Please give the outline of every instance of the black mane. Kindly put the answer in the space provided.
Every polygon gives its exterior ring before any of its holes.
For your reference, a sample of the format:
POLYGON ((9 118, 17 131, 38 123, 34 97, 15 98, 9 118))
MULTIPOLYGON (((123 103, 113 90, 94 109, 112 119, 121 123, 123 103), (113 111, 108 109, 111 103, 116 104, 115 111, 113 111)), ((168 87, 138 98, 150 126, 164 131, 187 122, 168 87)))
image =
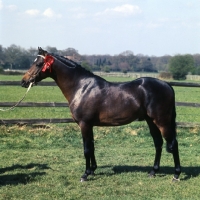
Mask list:
POLYGON ((79 64, 63 56, 60 56, 56 54, 51 53, 53 54, 49 54, 53 56, 60 61, 66 65, 70 67, 73 67, 74 68, 78 66, 79 64))
POLYGON ((60 56, 56 54, 51 53, 53 54, 49 54, 53 56, 60 61, 66 65, 71 68, 78 68, 82 70, 83 70, 88 73, 92 74, 94 74, 83 67, 79 64, 74 61, 67 58, 63 56, 60 56))

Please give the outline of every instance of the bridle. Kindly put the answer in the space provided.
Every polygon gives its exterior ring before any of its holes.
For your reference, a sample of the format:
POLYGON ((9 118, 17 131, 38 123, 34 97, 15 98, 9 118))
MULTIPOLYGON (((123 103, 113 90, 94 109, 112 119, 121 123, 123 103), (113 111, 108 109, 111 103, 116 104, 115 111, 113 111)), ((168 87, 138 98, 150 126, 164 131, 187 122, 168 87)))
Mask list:
POLYGON ((43 58, 43 62, 41 62, 37 64, 36 65, 37 69, 38 68, 36 72, 37 73, 31 74, 28 70, 27 73, 30 77, 30 82, 35 83, 35 79, 38 74, 42 71, 44 72, 48 69, 50 69, 50 73, 51 71, 51 66, 53 63, 55 59, 52 55, 47 55, 45 56, 41 55, 37 55, 38 58, 38 56, 43 58))
MULTIPOLYGON (((35 77, 39 74, 42 69, 42 66, 41 65, 45 64, 42 62, 37 64, 36 65, 36 66, 38 69, 35 74, 31 74, 28 70, 27 73, 30 77, 31 79, 29 80, 31 80, 35 79, 35 77)), ((38 56, 43 58, 44 60, 45 58, 45 56, 41 55, 37 55, 38 58, 38 56)), ((32 81, 30 81, 30 82, 31 82, 32 81)), ((34 83, 34 82, 33 81, 33 83, 34 83)))

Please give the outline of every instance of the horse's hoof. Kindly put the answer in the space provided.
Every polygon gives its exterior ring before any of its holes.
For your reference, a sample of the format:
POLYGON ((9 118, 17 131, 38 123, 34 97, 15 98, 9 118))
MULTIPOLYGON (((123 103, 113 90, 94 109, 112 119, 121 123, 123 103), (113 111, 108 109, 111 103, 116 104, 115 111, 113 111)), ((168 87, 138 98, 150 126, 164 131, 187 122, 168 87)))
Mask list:
POLYGON ((92 176, 95 176, 94 170, 93 172, 92 170, 90 175, 92 176))
POLYGON ((149 178, 155 178, 157 176, 154 174, 148 174, 149 178))
POLYGON ((151 178, 155 178, 156 176, 155 172, 153 171, 152 171, 148 173, 148 176, 151 178))
POLYGON ((80 182, 84 182, 87 181, 87 178, 82 178, 81 177, 80 182))
POLYGON ((81 177, 80 182, 84 182, 87 181, 87 175, 85 174, 81 177))
POLYGON ((180 179, 173 177, 172 182, 179 182, 180 180, 180 179))
POLYGON ((88 180, 87 177, 81 177, 80 182, 84 182, 88 180))

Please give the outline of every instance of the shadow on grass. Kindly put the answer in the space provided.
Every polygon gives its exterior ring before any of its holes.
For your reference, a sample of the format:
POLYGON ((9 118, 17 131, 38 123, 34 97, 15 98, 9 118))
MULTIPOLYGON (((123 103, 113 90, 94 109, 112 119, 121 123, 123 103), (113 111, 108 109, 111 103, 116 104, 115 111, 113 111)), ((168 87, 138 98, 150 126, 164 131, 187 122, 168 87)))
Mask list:
POLYGON ((0 169, 0 186, 11 185, 26 184, 32 181, 33 181, 36 176, 43 176, 47 173, 45 172, 34 172, 20 173, 1 175, 7 172, 9 172, 21 169, 28 170, 37 170, 52 169, 45 164, 37 164, 31 163, 29 164, 24 166, 22 165, 13 165, 9 167, 3 168, 0 169))
MULTIPOLYGON (((111 176, 117 174, 135 172, 143 172, 147 174, 152 170, 152 167, 148 166, 129 166, 126 165, 122 166, 99 166, 98 168, 102 169, 105 168, 111 168, 114 173, 106 172, 101 172, 97 175, 106 175, 111 176)), ((197 167, 191 166, 193 167, 187 166, 189 167, 182 167, 181 180, 187 180, 191 178, 196 177, 200 175, 200 168, 198 165, 197 167)), ((163 168, 161 165, 160 170, 156 175, 158 177, 166 176, 171 174, 173 176, 174 171, 174 167, 163 166, 163 168)))

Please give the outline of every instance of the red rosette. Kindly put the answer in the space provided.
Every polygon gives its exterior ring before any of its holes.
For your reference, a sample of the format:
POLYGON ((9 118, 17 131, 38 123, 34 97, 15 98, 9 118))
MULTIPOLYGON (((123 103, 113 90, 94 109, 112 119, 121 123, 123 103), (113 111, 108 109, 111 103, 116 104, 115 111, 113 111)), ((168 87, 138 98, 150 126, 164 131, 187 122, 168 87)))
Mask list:
POLYGON ((53 64, 54 60, 54 59, 51 55, 47 55, 44 60, 44 65, 42 69, 42 72, 44 72, 48 69, 50 69, 50 73, 51 71, 51 65, 53 64))

